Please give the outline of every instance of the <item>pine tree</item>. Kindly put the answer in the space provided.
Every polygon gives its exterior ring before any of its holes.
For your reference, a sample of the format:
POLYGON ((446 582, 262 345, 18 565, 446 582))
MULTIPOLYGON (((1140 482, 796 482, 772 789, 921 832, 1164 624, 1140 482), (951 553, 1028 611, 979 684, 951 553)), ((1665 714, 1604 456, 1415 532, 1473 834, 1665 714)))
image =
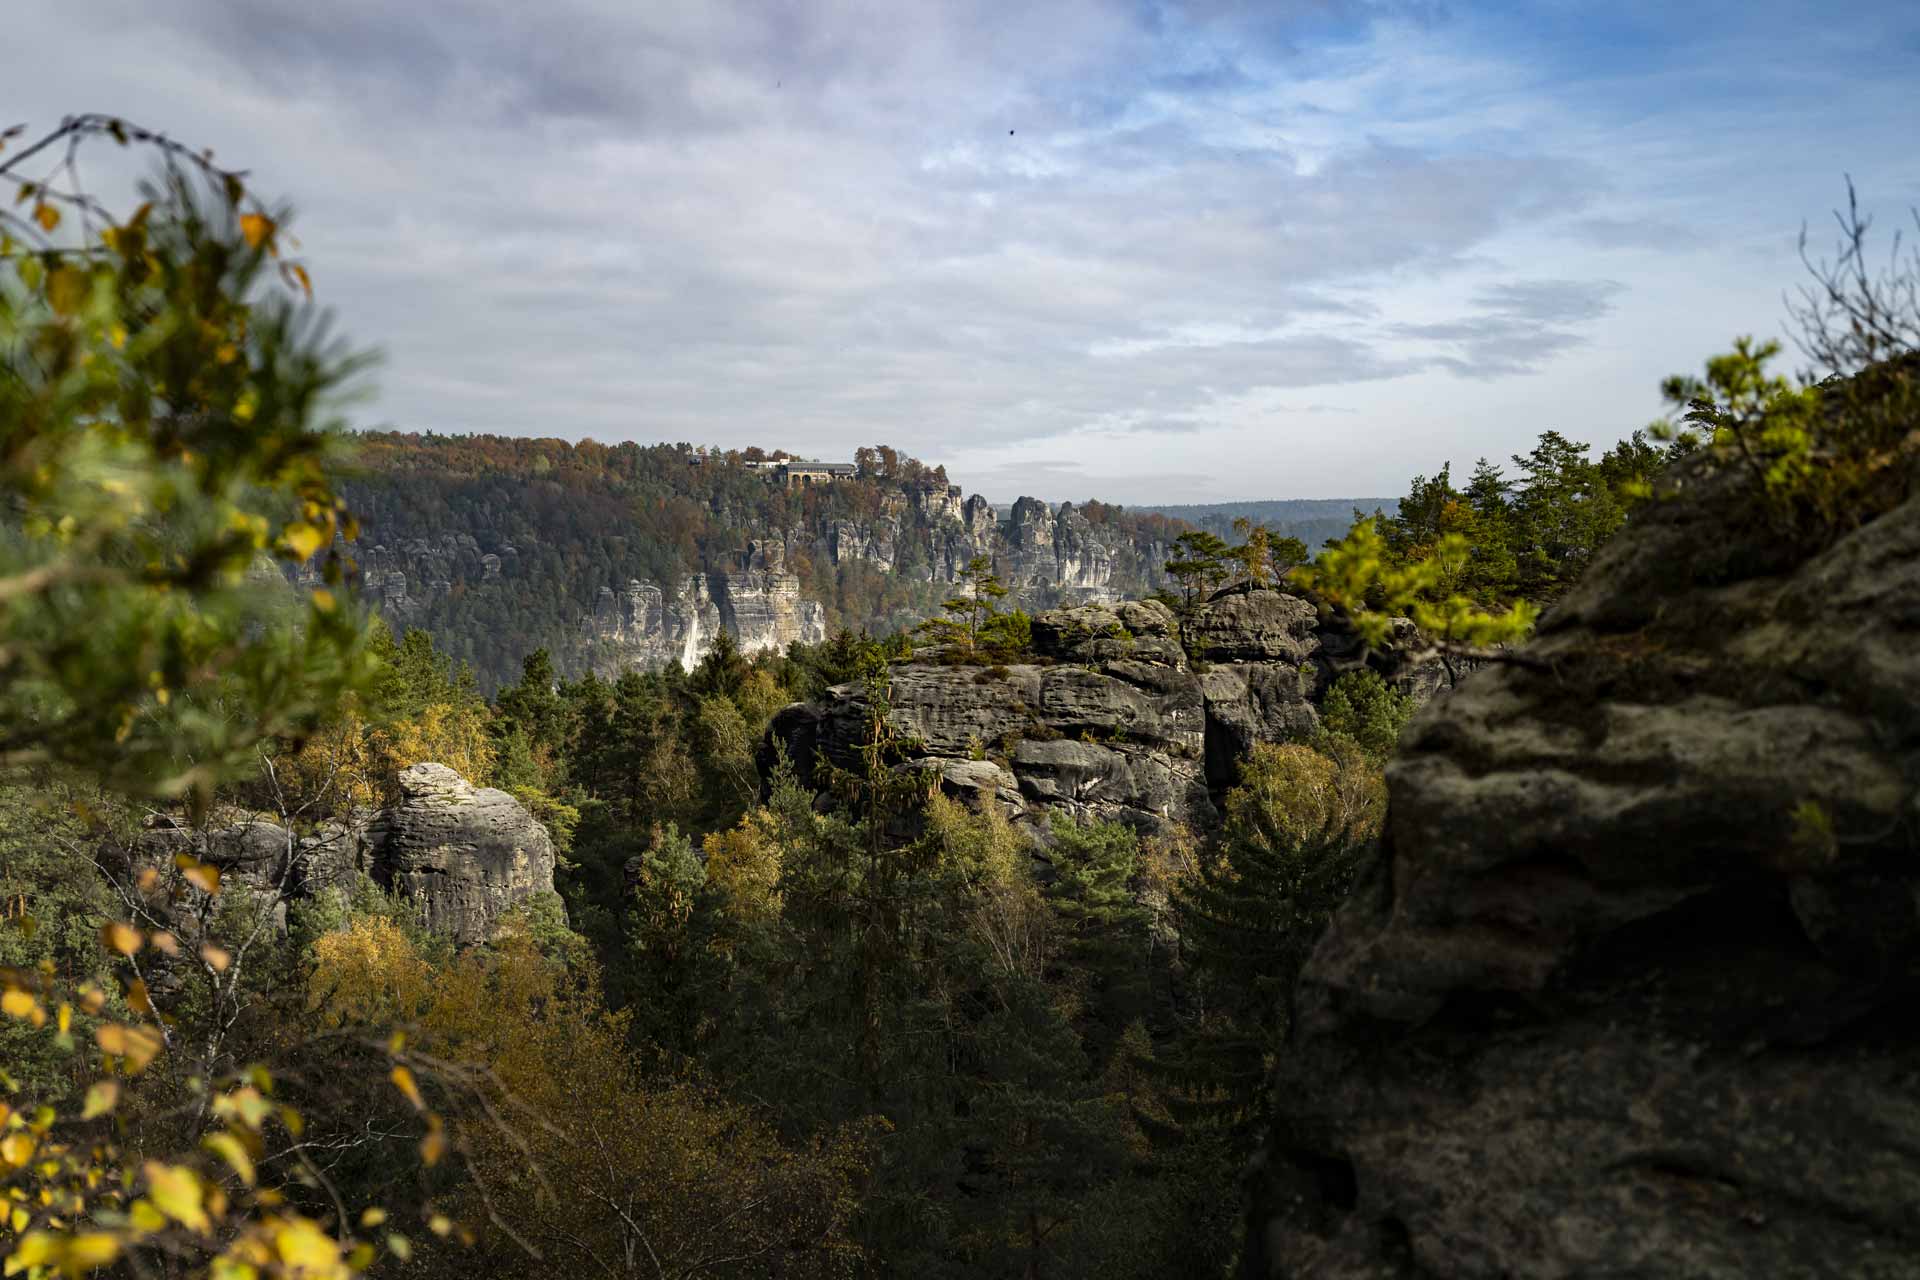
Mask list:
POLYGON ((548 649, 538 648, 524 658, 520 681, 499 691, 494 704, 496 732, 505 738, 517 729, 525 732, 531 744, 557 753, 564 750, 568 717, 566 704, 559 691, 555 672, 548 649))
POLYGON ((1002 617, 997 604, 1009 594, 1009 589, 994 572, 991 557, 980 555, 972 558, 959 575, 956 592, 941 604, 948 617, 928 619, 917 629, 934 637, 939 642, 958 646, 970 656, 997 638, 995 625, 1002 617))
POLYGON ((1138 865, 1138 839, 1131 829, 1114 822, 1079 823, 1057 814, 1050 825, 1052 844, 1048 854, 1053 872, 1044 895, 1058 921, 1065 969, 1083 990, 1075 992, 1075 1003, 1085 1007, 1090 1023, 1084 1030, 1088 1051, 1096 1061, 1105 1061, 1127 1025, 1145 1015, 1149 1003, 1147 918, 1132 888, 1138 865))
POLYGON ((1178 583, 1182 590, 1182 608, 1190 612, 1197 602, 1209 595, 1227 579, 1232 550, 1222 538, 1203 530, 1192 530, 1181 534, 1173 542, 1174 556, 1164 563, 1164 571, 1178 583))
POLYGON ((694 1054, 725 1001, 730 968, 725 948, 714 944, 724 930, 724 897, 708 882, 704 862, 688 838, 671 824, 653 831, 648 847, 629 863, 629 889, 622 929, 625 951, 614 977, 633 1012, 635 1038, 644 1046, 677 1056, 694 1054))
POLYGON ((689 685, 697 693, 704 696, 719 695, 731 697, 737 692, 751 670, 751 665, 741 652, 731 632, 723 628, 714 637, 711 647, 689 678, 689 685))
POLYGON ((1300 745, 1260 744, 1244 765, 1242 782, 1227 797, 1228 820, 1215 857, 1202 861, 1199 876, 1175 892, 1174 911, 1180 937, 1206 1000, 1204 1015, 1185 1043, 1161 1060, 1160 1068, 1181 1094, 1174 1113, 1189 1123, 1240 1127, 1261 1122, 1267 1103, 1265 1083, 1272 1055, 1285 1031, 1286 996, 1318 935, 1349 888, 1377 830, 1385 794, 1378 772, 1350 741, 1335 739, 1328 755, 1300 745))
POLYGON ((1088 1069, 1087 1055, 1048 991, 1030 978, 1008 976, 998 985, 998 1004, 974 1035, 982 1082, 967 1098, 967 1161, 960 1180, 960 1239, 972 1274, 1040 1277, 1059 1274, 1058 1240, 1087 1210, 1090 1196, 1128 1170, 1132 1129, 1120 1100, 1106 1095, 1088 1069))
POLYGON ((1343 674, 1330 687, 1321 704, 1321 730, 1324 735, 1342 735, 1353 740, 1375 764, 1383 766, 1397 745, 1399 737, 1414 710, 1414 701, 1410 696, 1390 687, 1376 672, 1364 668, 1343 674))

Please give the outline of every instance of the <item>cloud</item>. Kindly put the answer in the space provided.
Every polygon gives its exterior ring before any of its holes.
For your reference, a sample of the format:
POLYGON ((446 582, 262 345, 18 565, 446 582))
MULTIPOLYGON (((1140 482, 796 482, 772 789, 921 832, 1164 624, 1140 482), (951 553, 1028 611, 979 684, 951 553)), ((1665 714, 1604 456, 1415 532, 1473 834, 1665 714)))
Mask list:
POLYGON ((389 353, 369 419, 415 429, 775 445, 826 457, 885 439, 982 486, 1029 464, 1002 459, 1084 457, 1082 473, 1031 473, 1131 501, 1259 493, 1390 492, 1438 453, 1503 455, 1526 443, 1537 416, 1513 412, 1532 374, 1589 387, 1579 411, 1632 426, 1658 377, 1716 346, 1792 278, 1791 232, 1809 215, 1797 174, 1842 167, 1915 185, 1900 129, 1855 125, 1826 154, 1807 142, 1808 121, 1895 120, 1903 92, 1896 63, 1870 56, 1915 28, 1892 6, 1835 35, 1851 60, 1844 75, 1804 56, 1780 0, 1763 23, 1725 23, 1670 40, 1679 17, 1639 1, 1527 27, 1468 7, 1333 0, 1063 0, 1011 7, 985 0, 719 0, 683 5, 596 0, 440 5, 284 0, 73 0, 12 15, 14 37, 37 55, 10 68, 9 97, 47 123, 63 111, 100 106, 205 142, 293 200, 318 288, 348 333, 389 353), (1753 112, 1755 86, 1716 67, 1794 67, 1761 131, 1722 127, 1753 112), (1746 175, 1787 193, 1769 207, 1746 175), (1610 61, 1575 56, 1590 35, 1610 61))
POLYGON ((1528 373, 1586 341, 1578 328, 1606 317, 1623 286, 1613 281, 1539 280, 1493 284, 1473 297, 1474 313, 1456 320, 1392 325, 1388 331, 1397 338, 1432 344, 1443 350, 1431 359, 1439 366, 1469 378, 1495 378, 1528 373))

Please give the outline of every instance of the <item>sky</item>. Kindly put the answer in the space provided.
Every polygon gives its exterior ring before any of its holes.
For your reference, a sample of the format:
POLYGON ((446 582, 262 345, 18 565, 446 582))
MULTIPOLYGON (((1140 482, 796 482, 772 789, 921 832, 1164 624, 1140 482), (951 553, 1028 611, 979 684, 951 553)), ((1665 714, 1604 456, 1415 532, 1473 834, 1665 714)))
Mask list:
POLYGON ((1920 202, 1920 6, 1903 0, 1819 3, 1502 0, 945 0, 64 0, 13 10, 0 122, 52 127, 67 112, 111 111, 200 146, 294 204, 304 259, 341 332, 385 357, 354 419, 366 427, 778 448, 833 460, 882 442, 947 468, 970 492, 1143 503, 1402 494, 1411 476, 1521 452, 1546 428, 1604 446, 1660 414, 1659 379, 1698 366, 1738 334, 1787 335, 1783 294, 1805 279, 1796 244, 1803 224, 1822 250, 1848 174, 1887 231, 1920 202))

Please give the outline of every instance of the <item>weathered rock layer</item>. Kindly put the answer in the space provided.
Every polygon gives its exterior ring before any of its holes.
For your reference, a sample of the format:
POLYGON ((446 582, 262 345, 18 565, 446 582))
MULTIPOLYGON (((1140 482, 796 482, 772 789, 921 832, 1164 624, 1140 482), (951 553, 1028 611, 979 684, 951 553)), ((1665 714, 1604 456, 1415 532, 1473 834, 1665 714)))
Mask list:
POLYGON ((397 802, 378 810, 360 810, 349 820, 326 823, 312 834, 300 835, 272 821, 237 810, 216 813, 202 830, 167 820, 142 833, 127 853, 140 865, 166 869, 182 852, 220 868, 224 892, 247 893, 272 906, 283 925, 286 904, 338 887, 347 890, 358 875, 413 902, 425 925, 466 945, 492 939, 506 913, 554 890, 555 850, 549 833, 513 796, 494 788, 475 788, 450 767, 423 762, 400 771, 397 802))
MULTIPOLYGON (((1045 811, 1123 820, 1151 830, 1173 822, 1205 824, 1215 816, 1214 797, 1233 780, 1236 760, 1254 743, 1308 735, 1318 726, 1317 701, 1340 673, 1362 663, 1350 634, 1319 619, 1311 603, 1283 591, 1231 589, 1200 605, 1182 629, 1167 606, 1153 601, 1082 605, 1045 612, 1033 619, 1034 661, 994 668, 919 662, 896 665, 891 672, 889 723, 956 794, 994 797, 1016 817, 1041 817, 1045 811)), ((819 702, 793 705, 776 716, 761 756, 763 772, 774 767, 776 743, 807 777, 821 758, 851 767, 872 715, 868 694, 860 685, 844 685, 819 702)), ((1438 684, 1428 665, 1406 665, 1390 651, 1371 660, 1394 683, 1425 698, 1438 684)))
POLYGON ((400 771, 400 802, 380 812, 368 827, 366 842, 375 881, 417 903, 428 927, 466 944, 489 940, 502 914, 536 895, 552 893, 555 852, 549 833, 513 796, 494 788, 475 788, 450 767, 424 762, 400 771))
POLYGON ((629 668, 654 669, 675 663, 691 669, 710 649, 717 635, 728 632, 744 654, 784 649, 791 643, 815 644, 827 638, 823 606, 802 598, 800 579, 786 569, 782 543, 755 540, 735 571, 690 575, 670 594, 655 584, 633 580, 619 596, 606 587, 585 629, 595 670, 609 677, 629 668))
POLYGON ((1249 1277, 1920 1276, 1920 884, 1920 499, 1807 556, 1737 519, 1731 479, 1683 468, 1687 498, 1653 505, 1620 535, 1514 664, 1478 672, 1414 722, 1389 773, 1390 808, 1381 857, 1319 944, 1294 994, 1292 1031, 1278 1062, 1275 1129, 1252 1177, 1249 1277))
MULTIPOLYGON (((971 559, 985 555, 1013 591, 1013 601, 1031 610, 1067 603, 1116 600, 1163 586, 1167 544, 1096 522, 1069 502, 1053 508, 1033 497, 1017 500, 1004 522, 984 498, 943 484, 879 491, 869 514, 823 516, 786 527, 770 527, 758 517, 716 508, 716 518, 736 520, 753 535, 734 563, 712 564, 671 581, 634 578, 602 586, 555 645, 555 655, 610 676, 629 668, 692 667, 725 632, 748 654, 826 638, 826 611, 821 601, 807 598, 793 565, 865 566, 927 586, 929 594, 958 582, 971 559)), ((467 530, 416 537, 390 536, 374 520, 350 551, 358 592, 394 625, 447 629, 451 605, 467 592, 519 591, 541 542, 529 532, 514 535, 522 547, 496 538, 486 543, 467 530)), ((897 615, 847 619, 849 625, 883 631, 918 620, 897 615)), ((322 585, 318 560, 292 570, 296 584, 309 588, 322 585)))

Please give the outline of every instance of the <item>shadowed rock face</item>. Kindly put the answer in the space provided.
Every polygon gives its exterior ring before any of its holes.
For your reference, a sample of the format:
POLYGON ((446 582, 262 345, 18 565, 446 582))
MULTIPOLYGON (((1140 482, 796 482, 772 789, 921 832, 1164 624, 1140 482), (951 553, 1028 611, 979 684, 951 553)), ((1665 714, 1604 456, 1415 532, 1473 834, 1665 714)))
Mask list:
POLYGON ((1252 1173, 1249 1277, 1920 1276, 1920 856, 1920 499, 1806 557, 1739 523, 1726 479, 1683 469, 1691 497, 1648 508, 1608 548, 1526 651, 1546 668, 1481 670, 1415 720, 1389 773, 1390 807, 1381 857, 1321 940, 1294 993, 1293 1030, 1277 1064, 1275 1129, 1252 1173))
POLYGON ((422 763, 401 771, 402 801, 377 815, 366 832, 370 869, 375 881, 410 896, 419 906, 428 926, 464 945, 489 940, 503 912, 553 888, 554 851, 550 835, 511 795, 493 788, 477 789, 444 764, 422 763))

